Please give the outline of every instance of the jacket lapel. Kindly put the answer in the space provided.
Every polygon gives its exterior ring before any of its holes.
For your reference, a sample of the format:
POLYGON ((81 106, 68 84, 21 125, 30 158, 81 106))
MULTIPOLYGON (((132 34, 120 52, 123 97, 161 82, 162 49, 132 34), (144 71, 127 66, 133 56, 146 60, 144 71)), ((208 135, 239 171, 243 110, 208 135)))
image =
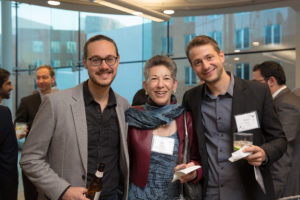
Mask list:
POLYGON ((246 89, 243 84, 238 77, 234 77, 234 83, 233 96, 232 103, 231 122, 231 129, 232 133, 235 132, 237 132, 237 127, 234 116, 239 114, 243 113, 245 103, 247 100, 245 97, 246 89))
POLYGON ((125 121, 125 109, 127 109, 122 106, 123 105, 121 101, 120 103, 120 98, 115 92, 116 100, 117 98, 117 103, 116 110, 119 124, 120 128, 120 138, 121 148, 120 146, 121 152, 121 159, 125 160, 126 164, 124 167, 128 166, 127 164, 129 164, 129 159, 127 145, 127 125, 125 121))
POLYGON ((83 95, 83 88, 81 83, 80 85, 74 88, 72 96, 73 100, 74 100, 71 105, 71 109, 73 117, 73 120, 77 138, 77 143, 79 150, 82 162, 85 172, 87 172, 87 156, 88 158, 87 145, 88 141, 87 140, 88 136, 87 135, 87 131, 86 116, 84 100, 83 95))

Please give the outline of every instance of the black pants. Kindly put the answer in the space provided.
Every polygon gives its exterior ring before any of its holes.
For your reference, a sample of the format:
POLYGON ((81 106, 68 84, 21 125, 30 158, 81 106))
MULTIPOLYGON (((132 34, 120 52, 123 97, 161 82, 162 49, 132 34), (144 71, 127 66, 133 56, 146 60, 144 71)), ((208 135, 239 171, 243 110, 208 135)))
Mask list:
POLYGON ((12 178, 12 177, 8 179, 4 180, 3 181, 3 177, 0 177, 0 182, 2 182, 2 184, 0 184, 0 200, 17 200, 18 190, 18 178, 12 178))
POLYGON ((36 188, 33 184, 26 176, 23 172, 22 170, 22 175, 24 191, 25 200, 37 200, 38 196, 38 194, 36 188))

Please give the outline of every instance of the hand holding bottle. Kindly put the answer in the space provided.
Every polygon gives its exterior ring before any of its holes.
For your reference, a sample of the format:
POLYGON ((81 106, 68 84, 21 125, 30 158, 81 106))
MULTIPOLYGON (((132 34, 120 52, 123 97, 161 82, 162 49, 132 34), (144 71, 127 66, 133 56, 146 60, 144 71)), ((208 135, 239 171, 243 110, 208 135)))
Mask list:
POLYGON ((89 186, 88 189, 86 196, 91 200, 98 200, 100 196, 102 187, 102 181, 105 165, 104 163, 100 163, 98 167, 98 169, 95 174, 94 177, 89 186))
POLYGON ((83 194, 87 193, 88 190, 86 188, 82 187, 71 187, 69 188, 68 188, 64 195, 63 194, 62 200, 90 200, 83 194))

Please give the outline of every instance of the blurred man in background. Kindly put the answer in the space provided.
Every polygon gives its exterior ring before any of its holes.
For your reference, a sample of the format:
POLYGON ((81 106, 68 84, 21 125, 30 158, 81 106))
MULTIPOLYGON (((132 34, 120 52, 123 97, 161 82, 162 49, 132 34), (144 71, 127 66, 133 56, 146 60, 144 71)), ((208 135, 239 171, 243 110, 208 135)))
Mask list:
POLYGON ((291 91, 286 85, 286 77, 283 68, 279 63, 272 61, 267 61, 257 65, 253 69, 253 80, 266 84, 269 86, 274 102, 275 109, 279 117, 284 132, 287 138, 288 142, 287 150, 281 158, 272 165, 271 170, 273 179, 275 192, 275 198, 286 197, 300 194, 300 130, 300 101, 291 91))

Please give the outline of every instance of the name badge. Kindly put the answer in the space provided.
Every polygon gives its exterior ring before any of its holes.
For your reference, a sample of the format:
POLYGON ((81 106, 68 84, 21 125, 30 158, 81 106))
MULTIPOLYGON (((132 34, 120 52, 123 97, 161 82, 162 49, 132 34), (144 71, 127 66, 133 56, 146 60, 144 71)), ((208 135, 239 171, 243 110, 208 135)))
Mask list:
POLYGON ((254 111, 252 112, 239 115, 235 115, 235 119, 238 131, 239 132, 247 131, 250 130, 255 129, 260 127, 259 124, 257 113, 258 112, 254 111))
POLYGON ((175 139, 173 138, 164 137, 155 135, 153 135, 151 151, 160 153, 169 155, 173 155, 173 152, 175 143, 175 139))

